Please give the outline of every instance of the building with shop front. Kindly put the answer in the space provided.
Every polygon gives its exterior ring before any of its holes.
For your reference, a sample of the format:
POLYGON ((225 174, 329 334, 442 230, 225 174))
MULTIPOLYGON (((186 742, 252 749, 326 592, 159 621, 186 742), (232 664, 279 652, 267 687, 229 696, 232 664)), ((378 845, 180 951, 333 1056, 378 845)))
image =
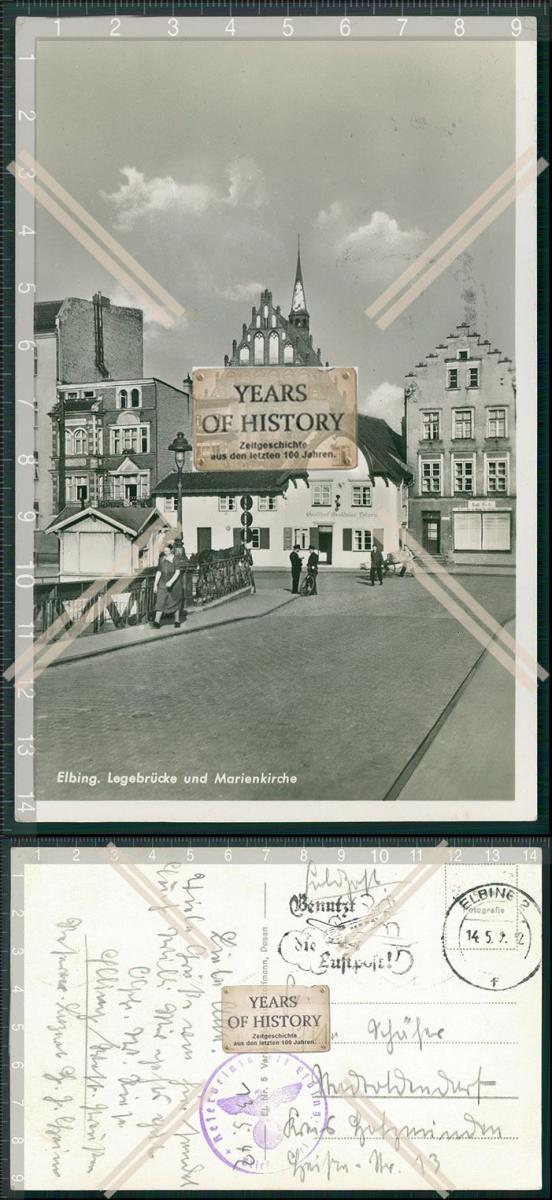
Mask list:
POLYGON ((448 564, 507 568, 515 564, 516 523, 516 393, 514 368, 511 360, 467 324, 461 324, 406 376, 405 388, 406 459, 414 477, 408 500, 409 543, 414 550, 417 544, 436 559, 448 564))

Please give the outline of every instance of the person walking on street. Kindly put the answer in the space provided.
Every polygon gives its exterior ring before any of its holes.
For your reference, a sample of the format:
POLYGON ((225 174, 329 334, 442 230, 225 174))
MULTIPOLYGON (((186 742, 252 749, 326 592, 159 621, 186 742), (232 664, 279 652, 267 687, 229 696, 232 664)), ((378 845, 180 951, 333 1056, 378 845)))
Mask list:
POLYGON ((253 594, 256 594, 256 584, 253 569, 253 558, 251 550, 249 547, 242 543, 241 552, 241 556, 243 561, 249 569, 250 582, 251 584, 253 594))
POLYGON ((299 587, 299 582, 302 566, 302 560, 298 553, 300 548, 297 543, 293 548, 290 557, 292 580, 292 593, 297 595, 299 587))
POLYGON ((182 591, 182 597, 180 615, 180 621, 184 623, 187 619, 186 604, 186 569, 188 562, 183 542, 182 536, 176 536, 174 540, 174 551, 175 565, 180 571, 180 575, 182 591))
POLYGON ((175 552, 174 543, 169 543, 160 556, 154 582, 155 616, 153 623, 155 628, 160 628, 163 614, 174 614, 174 624, 176 628, 180 628, 180 612, 182 605, 182 571, 175 558, 175 552))
POLYGON ((372 550, 371 559, 370 576, 371 586, 375 586, 376 575, 381 587, 383 584, 383 555, 380 547, 377 543, 372 550))
POLYGON ((319 555, 311 544, 309 547, 309 556, 307 566, 308 573, 313 577, 313 585, 311 593, 313 595, 317 595, 317 579, 319 560, 319 555))

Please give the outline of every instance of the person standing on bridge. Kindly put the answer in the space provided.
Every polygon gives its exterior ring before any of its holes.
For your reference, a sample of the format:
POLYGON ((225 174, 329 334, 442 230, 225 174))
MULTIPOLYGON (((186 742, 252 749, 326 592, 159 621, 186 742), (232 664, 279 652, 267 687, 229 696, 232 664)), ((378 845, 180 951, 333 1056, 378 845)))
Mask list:
POLYGON ((153 623, 154 628, 160 628, 163 614, 174 614, 174 624, 176 628, 180 628, 180 612, 182 604, 182 570, 175 558, 174 543, 169 543, 160 556, 154 582, 155 617, 153 623))
POLYGON ((299 582, 302 566, 302 560, 298 552, 300 548, 298 544, 295 544, 289 557, 290 557, 292 580, 292 593, 297 595, 299 587, 299 582))

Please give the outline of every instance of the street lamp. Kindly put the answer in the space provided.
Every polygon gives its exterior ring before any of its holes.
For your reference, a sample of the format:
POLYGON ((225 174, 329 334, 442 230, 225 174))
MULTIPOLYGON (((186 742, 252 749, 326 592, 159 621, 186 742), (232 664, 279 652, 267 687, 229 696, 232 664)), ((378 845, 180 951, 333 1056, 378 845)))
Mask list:
POLYGON ((179 532, 182 533, 183 525, 182 498, 182 476, 185 460, 186 453, 192 450, 192 447, 186 438, 183 432, 179 431, 168 449, 174 452, 177 472, 178 501, 177 512, 177 523, 179 528, 179 532))

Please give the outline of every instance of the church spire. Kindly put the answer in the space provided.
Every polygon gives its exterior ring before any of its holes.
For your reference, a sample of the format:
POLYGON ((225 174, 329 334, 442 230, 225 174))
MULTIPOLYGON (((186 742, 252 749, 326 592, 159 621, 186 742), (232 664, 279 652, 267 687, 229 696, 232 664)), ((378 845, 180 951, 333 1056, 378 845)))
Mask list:
POLYGON ((297 327, 308 329, 309 321, 309 314, 307 309, 305 295, 301 264, 300 251, 300 237, 298 234, 297 264, 292 299, 291 310, 289 316, 289 321, 297 327))

